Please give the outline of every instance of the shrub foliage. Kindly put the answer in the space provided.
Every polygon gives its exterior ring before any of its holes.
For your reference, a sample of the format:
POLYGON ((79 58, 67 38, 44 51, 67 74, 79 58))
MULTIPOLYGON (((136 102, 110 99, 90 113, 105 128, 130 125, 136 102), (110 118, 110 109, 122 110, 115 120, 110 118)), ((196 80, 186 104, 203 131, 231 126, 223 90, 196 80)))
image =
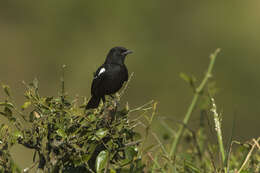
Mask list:
POLYGON ((111 100, 97 110, 93 111, 86 111, 84 106, 86 102, 84 98, 80 104, 80 98, 68 99, 64 90, 64 82, 63 89, 59 97, 43 97, 39 95, 38 82, 36 78, 31 84, 27 85, 25 95, 26 100, 20 111, 11 100, 10 92, 8 86, 3 86, 8 99, 0 104, 4 108, 0 114, 4 116, 11 122, 13 126, 1 125, 0 130, 0 170, 7 172, 20 171, 10 155, 10 148, 15 144, 19 144, 30 149, 34 150, 33 162, 35 162, 34 166, 45 172, 102 172, 107 171, 114 172, 118 171, 125 172, 142 172, 144 166, 141 162, 140 158, 137 158, 138 148, 140 141, 140 135, 133 130, 134 122, 128 120, 128 114, 129 110, 126 108, 118 111, 117 100, 111 100))

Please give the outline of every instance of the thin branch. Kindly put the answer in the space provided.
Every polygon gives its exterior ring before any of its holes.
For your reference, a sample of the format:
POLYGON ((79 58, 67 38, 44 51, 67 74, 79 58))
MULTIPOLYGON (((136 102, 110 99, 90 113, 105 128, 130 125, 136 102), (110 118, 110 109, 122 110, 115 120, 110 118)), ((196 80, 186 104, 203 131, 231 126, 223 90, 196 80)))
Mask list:
MULTIPOLYGON (((196 89, 191 103, 183 120, 183 124, 187 125, 193 111, 197 103, 197 101, 201 92, 202 92, 207 82, 212 75, 212 71, 217 55, 220 51, 220 49, 216 49, 216 51, 212 54, 210 56, 210 63, 207 71, 204 77, 204 78, 201 83, 196 89)), ((184 126, 181 126, 178 131, 176 135, 176 137, 171 146, 170 155, 171 156, 175 155, 177 150, 178 145, 180 141, 184 131, 184 126)))
POLYGON ((260 141, 260 137, 256 140, 257 141, 253 140, 254 143, 247 155, 247 156, 242 165, 238 171, 237 173, 240 173, 243 169, 245 165, 246 165, 249 160, 250 156, 251 158, 252 153, 257 145, 257 148, 259 144, 257 143, 260 141))
POLYGON ((130 82, 134 74, 134 73, 133 71, 130 75, 130 76, 124 87, 119 95, 119 99, 123 96, 126 90, 127 89, 130 82))
POLYGON ((166 171, 165 170, 161 168, 160 164, 158 163, 156 159, 155 160, 149 152, 147 154, 149 158, 153 161, 153 164, 154 162, 156 166, 164 173, 166 173, 166 171))
POLYGON ((150 101, 147 103, 146 103, 143 105, 139 107, 129 110, 129 112, 131 112, 143 110, 144 111, 152 109, 152 107, 145 107, 152 104, 153 103, 155 102, 152 100, 150 101))
POLYGON ((27 173, 36 166, 39 162, 39 161, 36 162, 32 164, 32 165, 28 167, 23 170, 23 173, 27 173))

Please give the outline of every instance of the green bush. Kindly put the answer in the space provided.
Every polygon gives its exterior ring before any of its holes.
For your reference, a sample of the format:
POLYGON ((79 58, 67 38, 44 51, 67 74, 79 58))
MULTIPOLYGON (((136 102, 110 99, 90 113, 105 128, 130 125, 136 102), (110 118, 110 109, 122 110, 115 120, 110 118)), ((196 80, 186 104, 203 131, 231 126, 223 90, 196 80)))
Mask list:
POLYGON ((10 93, 8 86, 4 86, 4 90, 8 97, 6 101, 0 103, 3 110, 0 114, 6 117, 14 126, 2 125, 0 129, 1 140, 0 147, 1 151, 0 156, 0 170, 10 172, 21 172, 14 163, 9 152, 11 147, 15 144, 19 144, 33 150, 35 154, 33 160, 38 169, 48 172, 104 172, 104 170, 112 172, 120 171, 129 172, 142 172, 144 166, 139 158, 137 158, 138 148, 140 141, 140 134, 134 131, 135 122, 129 120, 128 115, 129 111, 127 107, 118 111, 117 101, 111 100, 97 110, 93 111, 85 111, 86 99, 82 99, 82 103, 80 103, 80 98, 68 99, 63 87, 62 93, 57 97, 41 97, 38 91, 38 81, 34 79, 34 82, 26 86, 25 96, 26 100, 20 111, 11 100, 10 93))

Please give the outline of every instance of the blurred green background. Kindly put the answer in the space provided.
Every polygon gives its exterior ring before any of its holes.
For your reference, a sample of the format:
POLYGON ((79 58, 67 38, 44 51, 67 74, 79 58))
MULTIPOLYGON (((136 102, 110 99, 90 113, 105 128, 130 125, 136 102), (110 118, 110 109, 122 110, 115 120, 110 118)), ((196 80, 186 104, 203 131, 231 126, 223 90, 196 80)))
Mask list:
MULTIPOLYGON (((37 77, 40 82, 40 92, 44 95, 55 95, 59 89, 60 68, 63 63, 68 66, 66 73, 66 86, 70 95, 90 96, 90 86, 94 71, 102 64, 109 49, 115 46, 124 46, 135 51, 134 54, 128 56, 126 63, 130 73, 134 71, 134 76, 124 97, 124 102, 128 101, 131 107, 139 106, 153 99, 159 102, 159 116, 167 116, 180 121, 184 115, 192 97, 192 91, 189 87, 179 76, 180 72, 192 74, 201 79, 209 62, 208 55, 218 47, 222 49, 215 64, 214 77, 220 90, 216 98, 217 105, 223 116, 224 133, 226 137, 231 134, 232 123, 236 113, 236 119, 233 137, 239 140, 246 140, 253 137, 259 136, 260 118, 260 91, 260 75, 260 15, 259 11, 260 1, 256 0, 246 1, 239 0, 199 1, 182 0, 162 1, 157 0, 143 1, 134 0, 128 1, 115 0, 111 1, 62 0, 22 1, 8 1, 0 1, 0 82, 9 84, 18 103, 22 104, 24 87, 20 81, 24 80, 28 82, 37 77)), ((31 154, 26 149, 19 153, 18 161, 21 165, 28 166, 31 162, 31 154)), ((197 122, 199 116, 193 116, 191 125, 197 122)))

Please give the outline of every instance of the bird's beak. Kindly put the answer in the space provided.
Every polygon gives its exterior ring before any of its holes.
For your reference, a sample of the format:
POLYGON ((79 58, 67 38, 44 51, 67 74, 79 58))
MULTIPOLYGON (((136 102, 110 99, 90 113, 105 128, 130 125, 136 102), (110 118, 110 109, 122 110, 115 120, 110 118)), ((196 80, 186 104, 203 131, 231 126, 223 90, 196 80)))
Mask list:
POLYGON ((123 55, 127 55, 133 53, 133 51, 132 50, 128 50, 124 52, 123 55))

